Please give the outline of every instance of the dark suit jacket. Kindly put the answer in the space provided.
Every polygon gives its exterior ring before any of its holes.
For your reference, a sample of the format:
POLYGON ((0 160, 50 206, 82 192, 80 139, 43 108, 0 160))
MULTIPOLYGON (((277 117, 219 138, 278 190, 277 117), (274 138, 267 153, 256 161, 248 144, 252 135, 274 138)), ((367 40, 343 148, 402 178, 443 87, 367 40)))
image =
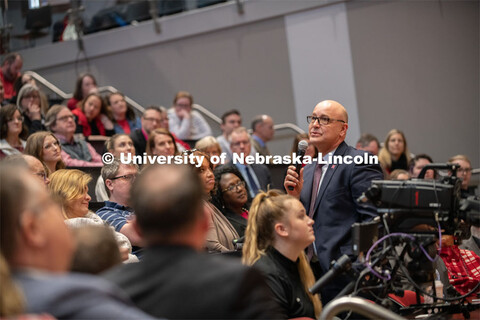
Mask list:
POLYGON ((146 249, 143 258, 139 263, 123 265, 105 274, 106 278, 122 288, 139 308, 153 316, 171 319, 238 319, 275 318, 279 315, 277 307, 260 273, 256 270, 243 266, 237 258, 227 258, 199 253, 188 247, 176 246, 159 246, 146 249))
POLYGON ((135 147, 136 154, 139 155, 143 155, 143 154, 146 150, 146 145, 147 141, 146 141, 144 136, 140 127, 140 129, 137 129, 130 133, 130 136, 132 140, 135 147))
POLYGON ((271 184, 272 184, 270 172, 267 166, 263 164, 254 164, 250 165, 255 173, 260 184, 260 189, 267 192, 269 185, 271 189, 272 188, 271 184))
MULTIPOLYGON (((351 225, 356 222, 368 221, 377 215, 375 207, 368 205, 360 205, 355 200, 371 186, 371 181, 384 179, 379 165, 357 165, 353 164, 346 164, 328 165, 315 203, 314 222, 315 242, 322 275, 330 269, 330 262, 337 259, 344 254, 352 255, 352 248, 351 225)), ((305 166, 303 175, 304 182, 300 198, 308 214, 310 207, 314 171, 316 163, 305 166)), ((342 142, 335 151, 334 155, 364 155, 365 151, 359 151, 342 142)))

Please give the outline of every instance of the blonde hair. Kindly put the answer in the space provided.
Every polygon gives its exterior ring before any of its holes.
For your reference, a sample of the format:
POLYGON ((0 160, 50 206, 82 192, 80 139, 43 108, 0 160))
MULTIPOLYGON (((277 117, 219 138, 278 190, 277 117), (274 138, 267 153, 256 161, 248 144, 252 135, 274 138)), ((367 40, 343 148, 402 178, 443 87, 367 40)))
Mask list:
MULTIPOLYGON (((245 243, 243 248, 242 263, 251 266, 263 256, 268 248, 273 245, 275 237, 274 224, 284 218, 285 212, 289 210, 286 202, 297 199, 291 196, 283 194, 278 190, 271 190, 267 192, 260 192, 254 199, 249 212, 249 217, 247 227, 245 233, 245 243)), ((303 250, 299 256, 299 260, 298 269, 302 283, 306 292, 313 304, 315 312, 315 317, 318 318, 322 310, 322 306, 318 295, 312 295, 307 289, 315 284, 315 279, 306 256, 303 250)))
POLYGON ((379 151, 378 158, 381 165, 388 170, 390 170, 392 163, 392 157, 390 152, 388 149, 388 143, 391 138, 394 134, 399 134, 402 136, 404 143, 404 150, 402 154, 405 154, 408 165, 410 163, 411 159, 410 153, 407 146, 407 141, 403 132, 397 129, 393 129, 388 132, 388 133, 385 140, 383 148, 379 151))
POLYGON ((69 219, 67 212, 71 201, 79 198, 85 194, 88 190, 88 184, 93 178, 88 174, 76 169, 60 169, 51 174, 49 188, 53 197, 61 204, 63 213, 65 219, 69 219))
POLYGON ((3 255, 0 252, 0 279, 2 284, 0 288, 0 317, 7 318, 19 315, 24 313, 25 304, 21 290, 15 284, 11 277, 11 273, 8 265, 3 255))
POLYGON ((461 160, 467 162, 471 167, 471 162, 469 158, 465 155, 456 155, 452 157, 447 161, 450 163, 456 163, 456 161, 461 160))
POLYGON ((220 154, 222 150, 217 140, 212 136, 207 136, 197 141, 194 148, 200 151, 205 152, 206 150, 207 149, 211 147, 216 147, 220 152, 220 154))

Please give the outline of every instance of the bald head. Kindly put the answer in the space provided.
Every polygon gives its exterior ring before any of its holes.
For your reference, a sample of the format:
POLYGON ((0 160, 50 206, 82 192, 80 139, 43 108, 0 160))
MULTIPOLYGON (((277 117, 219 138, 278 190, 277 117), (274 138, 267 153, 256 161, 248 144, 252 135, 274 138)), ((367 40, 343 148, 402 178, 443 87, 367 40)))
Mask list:
POLYGON ((338 147, 345 139, 348 128, 348 115, 345 108, 338 102, 331 100, 326 100, 317 104, 312 112, 312 116, 320 120, 311 121, 309 125, 309 130, 310 142, 324 155, 338 147))
POLYGON ((38 159, 32 156, 28 155, 22 155, 25 160, 29 168, 31 173, 42 183, 46 185, 48 185, 50 182, 49 178, 47 177, 47 173, 44 166, 43 165, 38 159))

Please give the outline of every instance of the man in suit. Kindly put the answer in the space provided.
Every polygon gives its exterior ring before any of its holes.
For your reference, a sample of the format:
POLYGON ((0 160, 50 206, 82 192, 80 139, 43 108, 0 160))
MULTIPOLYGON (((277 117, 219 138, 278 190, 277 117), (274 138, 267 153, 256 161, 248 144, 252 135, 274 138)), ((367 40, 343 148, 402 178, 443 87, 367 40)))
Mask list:
MULTIPOLYGON (((345 253, 353 259, 352 250, 351 225, 356 222, 368 221, 377 215, 375 207, 357 204, 356 199, 371 186, 371 181, 384 179, 379 164, 370 165, 366 164, 328 164, 315 163, 308 165, 297 174, 294 166, 289 166, 284 184, 288 193, 300 199, 310 217, 314 219, 315 243, 308 253, 312 256, 317 256, 320 268, 320 276, 328 271, 331 261, 339 258, 345 253), (289 186, 295 188, 289 191, 289 186)), ((317 148, 323 160, 327 160, 329 155, 351 156, 364 155, 365 151, 359 151, 349 146, 344 142, 348 128, 348 115, 344 107, 336 101, 327 100, 319 103, 314 108, 312 116, 308 117, 310 142, 317 148)), ((335 297, 350 280, 346 277, 338 277, 321 290, 322 300, 324 304, 335 297)))
POLYGON ((246 181, 248 188, 250 197, 254 197, 261 190, 267 191, 271 183, 271 177, 269 169, 266 165, 257 163, 249 164, 243 163, 244 158, 250 155, 251 149, 251 139, 245 127, 239 127, 234 129, 229 136, 230 148, 232 152, 232 164, 236 166, 246 181))
POLYGON ((260 154, 264 156, 271 155, 266 144, 269 141, 273 139, 274 133, 274 124, 273 120, 270 116, 266 115, 257 115, 252 121, 251 127, 253 132, 252 137, 254 149, 260 154))
POLYGON ((145 109, 144 113, 141 118, 141 128, 137 129, 130 133, 130 136, 134 144, 136 153, 138 155, 142 155, 146 150, 146 145, 148 138, 149 134, 154 130, 162 127, 163 121, 166 116, 163 115, 159 107, 155 106, 150 106, 145 109))
POLYGON ((1 252, 12 272, 13 279, 22 290, 25 300, 25 313, 47 313, 59 319, 150 319, 151 317, 134 307, 122 291, 99 277, 87 275, 68 273, 75 246, 73 238, 64 221, 60 207, 50 197, 45 187, 24 168, 20 165, 1 163, 0 168, 0 201, 1 205, 0 242, 1 252))
POLYGON ((186 166, 161 165, 147 167, 136 180, 132 188, 131 199, 136 215, 135 226, 143 236, 147 247, 140 263, 123 265, 107 273, 105 277, 120 286, 141 309, 154 316, 172 319, 230 319, 277 318, 276 307, 261 275, 256 271, 240 264, 239 260, 232 260, 224 257, 208 255, 203 252, 206 236, 209 226, 208 215, 203 206, 203 187, 198 175, 186 166))

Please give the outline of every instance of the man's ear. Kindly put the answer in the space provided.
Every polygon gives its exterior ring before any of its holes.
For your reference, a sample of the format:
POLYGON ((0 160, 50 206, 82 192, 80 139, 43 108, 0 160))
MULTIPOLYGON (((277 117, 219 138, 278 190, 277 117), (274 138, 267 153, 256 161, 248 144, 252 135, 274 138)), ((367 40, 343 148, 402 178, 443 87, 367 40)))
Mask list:
POLYGON ((277 234, 282 237, 287 237, 289 235, 288 228, 283 223, 279 222, 274 225, 274 229, 277 234))
POLYGON ((113 189, 113 181, 109 179, 106 179, 105 181, 105 185, 110 192, 110 195, 113 189))
POLYGON ((22 241, 27 245, 31 247, 40 247, 44 246, 46 242, 46 238, 42 230, 43 226, 39 218, 42 213, 35 213, 30 210, 26 210, 22 215, 20 221, 20 236, 22 241))

